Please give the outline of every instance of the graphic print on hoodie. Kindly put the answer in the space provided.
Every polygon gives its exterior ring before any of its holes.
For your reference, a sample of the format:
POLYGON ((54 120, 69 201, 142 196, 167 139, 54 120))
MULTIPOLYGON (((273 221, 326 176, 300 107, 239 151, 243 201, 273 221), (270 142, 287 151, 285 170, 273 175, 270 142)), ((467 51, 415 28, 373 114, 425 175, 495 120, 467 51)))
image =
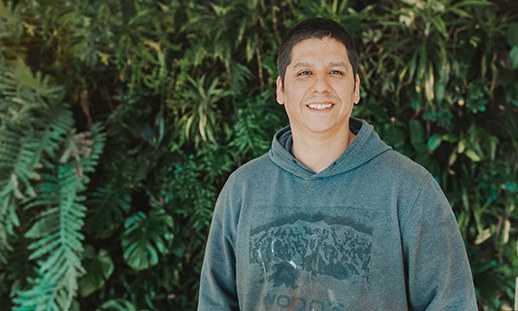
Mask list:
MULTIPOLYGON (((329 283, 331 279, 340 282, 354 283, 368 278, 371 253, 373 231, 371 227, 347 217, 331 217, 321 213, 313 214, 297 213, 258 225, 259 219, 251 229, 250 238, 250 264, 264 276, 260 280, 268 288, 262 302, 265 307, 274 307, 287 308, 291 307, 295 310, 311 310, 340 310, 344 305, 337 296, 338 301, 325 301, 319 300, 323 295, 319 294, 312 297, 294 295, 301 290, 305 293, 312 292, 315 288, 301 289, 306 284, 316 284, 329 283)), ((344 208, 344 215, 351 208, 344 208)))

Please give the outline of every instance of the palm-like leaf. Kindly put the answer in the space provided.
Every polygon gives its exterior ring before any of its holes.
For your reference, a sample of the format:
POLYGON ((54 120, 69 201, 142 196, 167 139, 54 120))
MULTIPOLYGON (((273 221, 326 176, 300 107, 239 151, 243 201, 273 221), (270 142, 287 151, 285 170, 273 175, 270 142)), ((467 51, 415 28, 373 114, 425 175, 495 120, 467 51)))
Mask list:
POLYGON ((122 244, 124 252, 124 258, 129 266, 136 270, 142 270, 147 269, 155 265, 159 262, 159 254, 167 254, 169 245, 173 238, 172 230, 173 228, 173 218, 161 209, 159 210, 151 210, 147 217, 142 211, 133 217, 127 219, 125 223, 125 232, 122 240, 122 244))

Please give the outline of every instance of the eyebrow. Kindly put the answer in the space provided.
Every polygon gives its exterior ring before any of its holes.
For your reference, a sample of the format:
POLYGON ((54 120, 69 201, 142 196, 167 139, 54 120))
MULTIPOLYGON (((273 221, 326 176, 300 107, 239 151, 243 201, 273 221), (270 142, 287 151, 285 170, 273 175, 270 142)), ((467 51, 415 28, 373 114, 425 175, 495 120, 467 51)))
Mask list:
MULTIPOLYGON (((343 61, 333 61, 329 63, 329 66, 336 67, 348 67, 347 63, 343 61)), ((293 67, 293 69, 295 69, 303 67, 310 67, 314 64, 306 62, 305 62, 297 62, 293 67)))
POLYGON ((335 67, 339 67, 339 66, 343 67, 347 67, 347 65, 344 61, 341 61, 337 62, 330 62, 329 65, 335 67))
POLYGON ((295 69, 302 67, 311 67, 312 65, 311 63, 305 62, 300 62, 296 63, 293 67, 295 69))

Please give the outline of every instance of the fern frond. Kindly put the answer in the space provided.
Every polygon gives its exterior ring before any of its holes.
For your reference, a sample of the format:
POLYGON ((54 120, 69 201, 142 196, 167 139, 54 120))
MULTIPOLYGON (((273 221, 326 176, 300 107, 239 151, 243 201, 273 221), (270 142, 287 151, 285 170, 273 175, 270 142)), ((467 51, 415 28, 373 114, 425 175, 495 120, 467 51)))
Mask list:
POLYGON ((31 116, 34 118, 42 118, 46 123, 45 127, 33 127, 24 131, 20 127, 14 126, 4 130, 0 129, 0 168, 3 172, 0 176, 0 180, 9 178, 10 183, 0 192, 0 196, 7 195, 8 192, 13 191, 17 198, 21 198, 27 196, 34 196, 34 191, 31 186, 31 180, 39 180, 41 176, 37 173, 37 169, 40 165, 40 160, 44 154, 51 158, 55 157, 55 153, 61 143, 65 140, 67 132, 71 130, 74 122, 71 111, 65 107, 57 107, 57 109, 49 111, 48 115, 44 117, 38 116, 31 116), (22 194, 17 192, 18 186, 23 186, 26 191, 25 195, 22 194))
POLYGON ((63 275, 63 279, 59 282, 60 284, 50 282, 48 279, 43 278, 39 278, 31 289, 21 292, 13 301, 21 305, 13 308, 13 310, 20 311, 58 311, 69 310, 72 303, 73 296, 75 295, 75 291, 69 290, 74 288, 74 282, 76 282, 76 276, 72 273, 63 275))
POLYGON ((18 59, 18 61, 14 63, 14 66, 4 73, 6 83, 0 88, 3 92, 1 94, 10 97, 15 98, 15 102, 22 104, 25 108, 45 108, 50 109, 62 103, 64 94, 63 88, 54 86, 51 84, 48 76, 44 76, 39 72, 33 73, 32 71, 25 63, 22 59, 18 59))
POLYGON ((0 266, 6 265, 7 261, 7 254, 12 251, 12 248, 9 243, 8 238, 8 228, 5 227, 9 225, 7 224, 2 220, 0 220, 0 266))
MULTIPOLYGON (((101 124, 97 123, 93 123, 88 133, 87 131, 84 135, 88 140, 80 140, 79 145, 83 154, 81 158, 81 165, 85 172, 93 172, 99 160, 101 154, 104 147, 106 138, 106 134, 103 132, 104 128, 101 124)), ((88 179, 86 179, 84 183, 88 183, 88 179)))
POLYGON ((5 197, 11 194, 19 199, 29 196, 35 196, 35 192, 31 185, 31 181, 40 179, 37 170, 41 165, 40 160, 44 153, 51 158, 55 157, 55 152, 66 137, 66 133, 70 132, 74 122, 70 109, 60 101, 61 97, 60 88, 54 88, 50 86, 47 78, 42 78, 40 74, 34 74, 23 62, 19 62, 10 72, 0 65, 0 184, 5 185, 0 191, 0 201, 5 197))
POLYGON ((20 128, 6 128, 0 129, 0 223, 0 243, 7 246, 0 250, 0 262, 5 260, 8 249, 6 235, 13 234, 13 228, 20 225, 17 214, 17 200, 26 200, 31 197, 36 197, 36 192, 31 184, 41 179, 39 169, 43 166, 41 162, 42 157, 53 158, 60 145, 73 125, 72 113, 63 107, 58 107, 62 109, 51 110, 45 119, 48 123, 42 128, 33 128, 22 133, 20 128), (50 114, 54 114, 53 119, 50 114))
POLYGON ((24 146, 24 142, 28 139, 14 131, 4 130, 0 130, 0 169, 2 173, 0 173, 0 183, 5 185, 0 193, 0 197, 5 197, 11 193, 18 199, 22 199, 24 196, 19 190, 22 184, 26 190, 26 193, 34 196, 34 191, 32 188, 30 181, 34 179, 39 179, 38 174, 34 171, 34 167, 38 162, 40 155, 34 151, 29 149, 28 146, 24 146))
POLYGON ((38 261, 40 277, 31 289, 20 292, 14 302, 21 305, 13 310, 37 310, 32 307, 46 305, 45 310, 66 310, 71 304, 77 288, 77 279, 83 272, 79 255, 83 251, 81 241, 84 237, 80 232, 86 208, 79 203, 83 198, 77 194, 84 186, 75 173, 75 169, 72 163, 68 163, 58 168, 58 175, 56 179, 51 179, 37 188, 39 196, 27 206, 31 208, 58 201, 57 206, 52 207, 38 215, 38 219, 31 229, 26 233, 26 237, 36 239, 28 248, 34 250, 29 259, 38 261), (35 296, 39 296, 38 304, 34 304, 35 296))
POLYGON ((26 202, 26 209, 45 209, 38 214, 36 222, 26 234, 26 237, 36 239, 27 247, 34 252, 28 258, 37 261, 39 277, 30 289, 18 292, 14 302, 19 305, 12 310, 40 310, 41 306, 46 306, 41 310, 68 310, 77 294, 78 278, 84 274, 80 256, 83 251, 82 241, 84 237, 81 232, 86 212, 86 208, 82 203, 86 198, 79 193, 85 189, 85 185, 88 179, 78 172, 78 166, 83 173, 93 171, 103 147, 104 143, 104 134, 100 125, 95 125, 90 132, 68 136, 67 147, 64 153, 70 156, 61 157, 64 163, 57 167, 57 176, 49 175, 42 175, 43 182, 36 187, 37 197, 33 198, 26 202))
POLYGON ((20 200, 26 200, 37 195, 32 185, 41 179, 39 172, 44 166, 42 162, 43 158, 53 158, 73 126, 74 122, 70 108, 54 100, 59 98, 58 89, 49 87, 47 79, 43 78, 39 75, 33 75, 29 68, 22 63, 15 67, 12 72, 8 72, 5 68, 0 66, 0 223, 0 241, 1 245, 0 254, 0 262, 5 261, 10 248, 7 243, 7 235, 14 235, 13 227, 20 225, 16 211, 20 200), (36 109, 33 102, 49 102, 52 109, 36 109), (51 91, 46 93, 39 91, 48 87, 51 91), (26 90, 32 89, 38 90, 31 93, 26 90), (36 96, 28 95, 37 93, 41 94, 36 96), (30 82, 24 81, 25 77, 30 82))
POLYGON ((5 58, 14 58, 18 56, 22 49, 20 42, 23 32, 23 20, 21 14, 21 6, 19 5, 13 6, 13 2, 8 2, 4 5, 4 1, 0 1, 0 43, 0 62, 5 58))

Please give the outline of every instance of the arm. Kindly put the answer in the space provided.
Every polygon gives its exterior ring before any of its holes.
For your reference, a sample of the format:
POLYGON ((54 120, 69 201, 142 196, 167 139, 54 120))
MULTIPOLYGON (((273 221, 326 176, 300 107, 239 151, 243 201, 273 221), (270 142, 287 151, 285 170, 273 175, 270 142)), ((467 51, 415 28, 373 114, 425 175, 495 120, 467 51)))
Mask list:
POLYGON ((217 201, 209 233, 201 275, 198 307, 198 311, 239 310, 236 285, 235 272, 236 266, 234 250, 234 230, 232 225, 233 219, 229 212, 230 199, 225 186, 217 201))
POLYGON ((406 267, 408 297, 410 306, 414 310, 477 310, 475 294, 471 272, 465 248, 456 220, 449 204, 439 186, 433 178, 429 176, 422 187, 409 214, 403 222, 402 233, 406 267))

